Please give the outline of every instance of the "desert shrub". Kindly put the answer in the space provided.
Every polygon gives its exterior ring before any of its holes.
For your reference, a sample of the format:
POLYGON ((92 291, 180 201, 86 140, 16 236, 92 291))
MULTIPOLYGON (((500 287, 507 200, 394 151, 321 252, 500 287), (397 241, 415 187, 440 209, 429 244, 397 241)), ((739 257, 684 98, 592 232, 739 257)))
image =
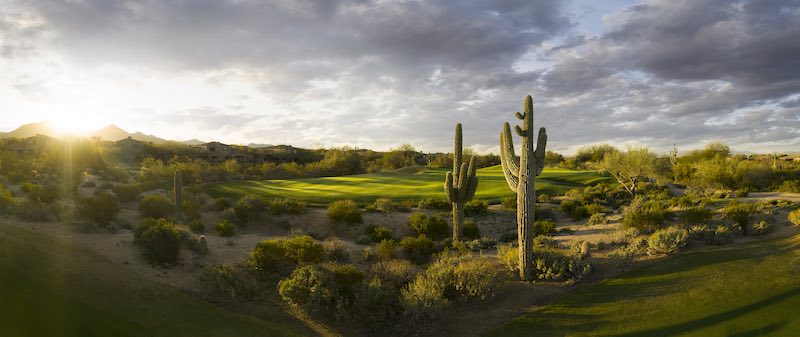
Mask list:
POLYGON ((423 213, 413 213, 409 219, 408 222, 410 229, 419 235, 424 235, 436 241, 441 240, 450 236, 450 230, 447 221, 437 216, 428 216, 423 213))
POLYGON ((397 210, 401 212, 408 212, 413 208, 417 207, 419 203, 420 202, 418 202, 414 200, 404 200, 400 201, 395 205, 397 210))
POLYGON ((496 246, 496 241, 490 238, 483 237, 481 238, 464 242, 465 247, 470 250, 475 251, 494 249, 496 246))
POLYGON ((534 247, 539 248, 559 248, 559 246, 558 242, 551 237, 549 236, 536 236, 534 239, 534 244, 533 242, 534 247))
POLYGON ((488 201, 480 199, 474 199, 464 204, 464 212, 466 216, 474 216, 482 214, 487 211, 489 205, 488 201))
POLYGON ((387 198, 379 198, 372 203, 366 206, 367 211, 375 212, 379 212, 386 213, 394 211, 396 207, 395 203, 391 200, 387 198))
POLYGON ((721 210, 722 218, 728 220, 732 221, 737 224, 740 230, 745 234, 747 234, 747 229, 752 220, 752 216, 756 211, 758 205, 752 204, 740 203, 736 201, 732 201, 729 205, 721 210))
POLYGON ((235 300, 241 299, 250 300, 258 296, 260 289, 258 285, 258 281, 250 274, 246 271, 231 265, 213 265, 206 267, 201 275, 204 284, 209 286, 216 291, 223 294, 228 297, 235 300))
POLYGON ((174 264, 178 261, 181 243, 181 237, 179 231, 173 223, 168 220, 161 218, 157 219, 147 218, 139 222, 133 233, 134 237, 133 243, 141 249, 146 259, 152 264, 174 264))
POLYGON ((304 236, 298 236, 282 241, 286 249, 286 253, 290 260, 298 264, 317 263, 322 262, 325 255, 324 247, 315 241, 311 236, 306 235, 304 236))
POLYGON ((497 241, 506 243, 516 241, 518 238, 518 234, 517 230, 513 230, 502 233, 499 237, 497 241))
POLYGON ((621 269, 625 268, 629 266, 636 260, 637 254, 630 249, 626 246, 621 246, 623 247, 618 247, 608 253, 607 257, 610 264, 615 267, 621 269))
POLYGON ((82 182, 81 187, 86 188, 93 188, 97 186, 95 182, 93 181, 87 181, 83 183, 82 182))
POLYGON ((376 245, 375 252, 381 259, 386 260, 394 259, 396 257, 397 245, 394 241, 385 239, 376 245))
POLYGON ((139 211, 142 216, 146 218, 167 218, 172 216, 175 211, 173 202, 165 196, 156 194, 145 195, 140 201, 139 206, 139 211))
POLYGON ((138 199, 142 192, 142 188, 140 184, 121 184, 112 187, 112 191, 120 202, 129 202, 134 201, 138 199))
POLYGON ((556 226, 554 222, 544 220, 542 221, 535 221, 532 226, 532 229, 534 236, 544 235, 546 236, 550 236, 556 233, 556 226))
POLYGON ((590 216, 595 214, 608 212, 608 210, 606 207, 596 203, 592 203, 584 206, 586 210, 586 211, 590 216))
POLYGON ((10 212, 25 220, 37 222, 44 221, 51 221, 59 219, 60 215, 59 208, 56 203, 48 204, 28 199, 26 199, 21 202, 14 205, 10 212))
POLYGON ((294 270, 291 276, 278 282, 278 290, 281 298, 288 303, 308 313, 333 313, 337 317, 346 317, 350 315, 350 309, 354 303, 356 294, 365 276, 352 265, 329 263, 331 264, 301 266, 294 270))
MULTIPOLYGON (((535 248, 533 253, 534 261, 533 275, 536 280, 557 281, 568 281, 573 282, 582 279, 591 272, 592 266, 588 259, 581 259, 580 256, 573 254, 568 254, 556 249, 544 248, 535 248)), ((518 265, 519 257, 517 248, 509 246, 500 249, 499 254, 504 264, 509 270, 515 274, 519 272, 518 265)))
POLYGON ((608 223, 606 215, 603 213, 593 213, 589 218, 586 223, 587 226, 598 225, 605 225, 608 223))
POLYGON ((547 203, 551 202, 551 197, 549 194, 543 193, 537 195, 537 202, 540 203, 547 203))
POLYGON ((43 203, 51 203, 57 200, 60 196, 60 190, 57 186, 51 185, 43 185, 30 182, 24 182, 21 186, 21 190, 27 193, 29 199, 43 203))
POLYGON ((798 210, 791 211, 788 215, 788 219, 792 224, 796 225, 800 225, 800 209, 796 209, 798 210))
POLYGON ((321 262, 326 255, 324 247, 309 236, 298 236, 286 240, 280 239, 274 239, 264 240, 258 243, 251 253, 250 258, 248 262, 250 266, 257 270, 269 272, 283 273, 298 265, 313 264, 321 262))
POLYGON ((233 205, 232 201, 228 198, 222 197, 221 197, 214 199, 212 206, 213 210, 218 211, 222 211, 232 207, 233 205))
POLYGON ((696 206, 700 204, 700 200, 696 198, 691 194, 680 195, 669 200, 670 206, 675 207, 687 208, 689 207, 696 206))
POLYGON ((393 233, 391 229, 387 227, 374 225, 370 224, 365 227, 364 233, 371 242, 376 243, 380 242, 384 240, 393 240, 393 233))
POLYGON ((606 235, 598 242, 598 246, 602 247, 607 245, 612 246, 620 246, 627 245, 633 242, 638 237, 640 233, 637 229, 633 228, 624 228, 616 231, 610 234, 606 235))
POLYGON ((436 252, 436 248, 434 242, 428 238, 423 233, 417 237, 407 237, 400 241, 400 245, 402 248, 403 254, 405 258, 414 263, 420 265, 427 263, 430 259, 431 255, 436 252))
POLYGON ((554 208, 547 205, 543 205, 537 204, 536 206, 534 215, 535 221, 545 220, 549 220, 553 221, 558 219, 557 218, 554 208))
POLYGON ((407 285, 414 277, 416 273, 416 266, 409 261, 403 260, 392 259, 388 260, 380 261, 370 266, 369 271, 372 276, 380 279, 382 284, 397 289, 399 289, 407 285))
POLYGON ((340 262, 345 262, 349 260, 349 253, 343 240, 333 239, 335 240, 327 240, 322 243, 325 259, 329 261, 340 262))
POLYGON ((503 208, 512 210, 517 208, 517 197, 516 195, 513 195, 505 197, 501 200, 501 206, 502 204, 503 208))
POLYGON ((705 223, 712 219, 713 215, 713 212, 705 207, 698 206, 688 208, 681 213, 680 217, 686 225, 695 225, 705 223))
POLYGON ((669 214, 664 203, 656 201, 646 201, 640 195, 633 199, 630 205, 624 208, 622 225, 626 228, 635 228, 640 231, 652 230, 661 228, 669 214))
POLYGON ((221 221, 221 220, 225 220, 229 222, 234 224, 239 223, 239 218, 237 217, 235 212, 233 208, 226 208, 228 209, 223 210, 218 220, 221 221))
POLYGON ((0 183, 0 213, 10 212, 13 207, 16 203, 14 198, 13 193, 0 183))
POLYGON ((215 226, 217 233, 222 237, 230 237, 235 235, 236 229, 236 225, 224 218, 218 221, 215 226))
POLYGON ((435 210, 446 211, 451 209, 451 203, 445 199, 429 198, 421 200, 417 207, 423 209, 435 210))
POLYGON ((402 301, 405 312, 409 317, 416 319, 430 319, 436 317, 442 309, 452 301, 464 301, 473 299, 482 300, 493 297, 499 288, 500 284, 497 270, 487 257, 477 257, 469 255, 462 255, 444 254, 423 273, 418 275, 401 293, 402 301))
POLYGON ((728 226, 716 226, 715 230, 710 230, 705 232, 704 240, 707 245, 720 245, 732 243, 735 235, 728 226))
POLYGON ((800 180, 786 180, 781 183, 782 184, 778 186, 777 191, 781 192, 800 193, 800 180))
POLYGON ((745 187, 743 188, 741 188, 735 191, 735 196, 738 198, 743 198, 748 196, 750 192, 751 192, 749 188, 745 187))
POLYGON ((329 220, 338 223, 354 224, 363 222, 362 214, 356 203, 351 200, 338 200, 329 204, 327 208, 327 215, 329 220))
POLYGON ((120 211, 119 203, 117 199, 114 195, 101 191, 90 197, 77 198, 76 203, 76 213, 79 218, 89 220, 100 226, 108 226, 111 222, 117 216, 120 211))
POLYGON ((652 255, 659 254, 674 254, 678 252, 686 245, 688 237, 688 233, 686 230, 674 228, 666 228, 655 232, 648 238, 648 254, 652 255))
POLYGON ((190 199, 188 200, 184 200, 182 205, 183 217, 189 220, 196 220, 201 219, 202 215, 201 209, 203 209, 198 202, 190 199))
POLYGON ((246 196, 238 200, 232 207, 239 221, 239 223, 244 224, 256 219, 265 209, 266 207, 263 201, 251 195, 246 195, 246 196))
POLYGON ((564 200, 560 206, 562 211, 568 215, 574 220, 581 220, 589 215, 587 209, 577 201, 573 200, 564 200))
POLYGON ((470 221, 465 221, 462 230, 462 235, 464 239, 469 240, 475 240, 479 238, 480 238, 480 231, 476 224, 474 222, 470 221))
POLYGON ((747 232, 751 235, 755 236, 770 233, 774 230, 774 225, 770 222, 763 220, 753 224, 748 228, 747 232))
POLYGON ((272 215, 295 214, 300 214, 305 211, 306 203, 304 202, 292 199, 273 199, 267 204, 268 212, 272 215))

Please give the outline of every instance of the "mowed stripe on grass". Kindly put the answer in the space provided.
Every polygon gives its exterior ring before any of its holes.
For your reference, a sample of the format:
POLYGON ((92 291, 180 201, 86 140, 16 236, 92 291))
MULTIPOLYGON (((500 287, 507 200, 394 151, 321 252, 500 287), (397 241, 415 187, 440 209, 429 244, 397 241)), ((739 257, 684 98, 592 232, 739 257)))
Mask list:
MULTIPOLYGON (((270 180, 212 183, 205 186, 206 191, 210 196, 238 198, 249 194, 264 198, 290 198, 318 205, 341 199, 350 199, 360 202, 371 202, 378 198, 389 198, 395 200, 418 200, 431 197, 445 198, 443 188, 445 175, 448 169, 427 169, 417 172, 402 169, 397 171, 337 177, 279 180, 270 180)), ((561 194, 572 188, 597 184, 601 182, 613 182, 610 178, 603 176, 596 171, 556 169, 546 168, 537 179, 537 192, 553 195, 561 194)), ((496 202, 502 198, 514 194, 509 188, 499 165, 478 170, 479 184, 476 197, 496 202)))
POLYGON ((119 336, 303 336, 311 333, 299 323, 289 323, 293 319, 287 314, 270 321, 226 310, 185 294, 176 289, 149 281, 118 263, 71 243, 11 225, 0 223, 0 335, 7 337, 24 336, 60 336, 64 337, 119 336))
POLYGON ((791 238, 775 239, 689 253, 662 261, 582 289, 555 303, 521 316, 491 332, 488 336, 760 336, 796 336, 800 330, 800 235, 791 238))

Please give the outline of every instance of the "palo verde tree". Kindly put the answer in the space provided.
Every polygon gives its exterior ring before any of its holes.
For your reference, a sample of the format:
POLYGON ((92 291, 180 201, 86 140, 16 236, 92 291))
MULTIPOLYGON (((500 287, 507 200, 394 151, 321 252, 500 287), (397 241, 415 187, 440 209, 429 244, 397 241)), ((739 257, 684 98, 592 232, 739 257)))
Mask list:
POLYGON ((455 142, 453 164, 453 171, 447 172, 445 179, 445 183, 444 188, 448 198, 452 205, 453 241, 459 241, 461 238, 461 233, 464 223, 464 204, 472 199, 477 189, 478 179, 476 175, 475 156, 471 156, 469 164, 462 163, 463 152, 462 151, 462 125, 458 123, 455 130, 455 142))
POLYGON ((516 117, 522 121, 522 127, 515 125, 515 131, 522 139, 521 157, 517 159, 514 149, 509 123, 505 123, 500 136, 501 163, 505 178, 509 186, 517 195, 517 215, 519 254, 519 263, 520 279, 527 281, 532 280, 533 262, 533 227, 535 212, 536 193, 535 188, 535 178, 543 171, 547 137, 545 128, 539 128, 537 146, 534 151, 533 135, 534 129, 534 113, 532 103, 532 97, 529 95, 525 97, 523 113, 515 112, 516 117))
POLYGON ((643 177, 651 177, 657 175, 656 155, 651 152, 645 147, 630 147, 624 152, 617 152, 607 155, 600 168, 614 177, 616 181, 626 189, 631 196, 635 196, 638 182, 643 177))

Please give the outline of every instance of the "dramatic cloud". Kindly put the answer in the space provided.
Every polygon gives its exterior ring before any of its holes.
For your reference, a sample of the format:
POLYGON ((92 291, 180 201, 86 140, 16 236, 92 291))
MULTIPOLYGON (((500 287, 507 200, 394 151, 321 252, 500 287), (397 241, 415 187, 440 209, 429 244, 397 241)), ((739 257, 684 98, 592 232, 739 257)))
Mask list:
POLYGON ((799 145, 797 108, 800 97, 800 15, 798 1, 646 1, 603 12, 606 28, 586 32, 584 20, 601 21, 580 11, 585 0, 569 4, 554 0, 439 1, 327 0, 134 1, 130 0, 34 1, 0 0, 0 67, 13 70, 0 77, 0 122, 7 130, 28 119, 79 110, 91 120, 115 122, 126 128, 173 138, 217 139, 228 142, 285 143, 302 146, 352 145, 384 149, 408 142, 427 151, 450 149, 453 124, 463 122, 466 142, 481 150, 495 150, 500 125, 520 109, 525 93, 535 94, 537 125, 547 126, 552 150, 570 151, 582 144, 603 142, 642 143, 662 150, 674 143, 690 148, 718 138, 741 150, 784 151, 799 145))

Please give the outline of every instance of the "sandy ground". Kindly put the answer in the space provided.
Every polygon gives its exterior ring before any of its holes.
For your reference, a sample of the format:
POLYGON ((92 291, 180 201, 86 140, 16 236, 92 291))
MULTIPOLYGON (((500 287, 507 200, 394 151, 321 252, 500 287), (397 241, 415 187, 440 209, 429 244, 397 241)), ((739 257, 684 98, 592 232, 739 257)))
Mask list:
MULTIPOLYGON (((152 280, 175 287, 190 293, 200 293, 204 291, 200 276, 205 265, 242 263, 260 240, 297 233, 312 233, 332 239, 340 238, 346 241, 352 241, 361 234, 366 224, 382 225, 393 229, 395 235, 401 237, 408 234, 407 221, 412 212, 374 213, 364 213, 364 224, 355 226, 337 225, 328 222, 324 209, 309 208, 305 214, 265 218, 246 227, 240 227, 236 235, 230 239, 217 236, 212 225, 220 215, 215 212, 203 213, 203 220, 206 225, 206 235, 211 253, 206 256, 196 256, 192 251, 182 250, 182 264, 171 268, 160 268, 149 265, 132 244, 132 233, 126 229, 114 234, 100 228, 94 233, 78 233, 75 226, 61 222, 46 222, 36 223, 4 218, 0 221, 27 228, 77 243, 152 280)), ((546 304, 576 289, 613 276, 622 272, 602 263, 602 257, 594 273, 586 280, 574 286, 559 284, 530 284, 518 282, 507 282, 503 287, 501 294, 488 302, 453 306, 451 313, 442 318, 437 328, 424 334, 445 336, 476 336, 527 311, 546 304)), ((573 222, 567 218, 559 219, 559 228, 569 227, 574 233, 556 235, 555 239, 566 247, 577 241, 587 240, 596 243, 615 232, 619 227, 620 215, 611 215, 607 225, 586 226, 581 222, 573 222)), ((477 223, 483 235, 496 238, 502 233, 516 229, 515 213, 494 208, 485 214, 471 219, 477 223)), ((782 211, 774 216, 776 227, 775 232, 759 237, 736 238, 735 243, 739 243, 800 234, 800 227, 790 225, 787 219, 787 211, 782 211)), ((748 199, 760 200, 777 199, 800 201, 800 194, 782 193, 751 193, 748 199)), ((135 203, 124 204, 120 217, 133 224, 141 220, 135 203)), ((361 246, 348 242, 352 262, 359 263, 361 246)), ((323 335, 338 335, 320 324, 316 329, 323 335)), ((701 243, 691 243, 689 251, 709 248, 701 243)), ((656 257, 637 262, 634 267, 646 264, 665 257, 656 257)), ((424 211, 430 215, 441 212, 424 211)))

